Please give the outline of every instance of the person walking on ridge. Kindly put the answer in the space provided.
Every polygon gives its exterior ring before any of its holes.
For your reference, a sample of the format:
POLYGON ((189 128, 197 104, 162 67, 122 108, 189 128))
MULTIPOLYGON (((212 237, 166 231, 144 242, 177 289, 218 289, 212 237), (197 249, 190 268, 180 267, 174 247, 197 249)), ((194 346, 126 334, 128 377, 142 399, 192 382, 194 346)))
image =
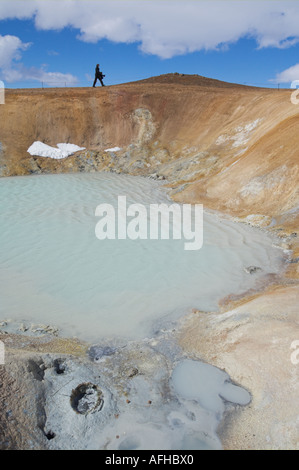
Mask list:
POLYGON ((106 76, 100 71, 99 64, 96 65, 95 74, 95 79, 93 85, 94 88, 98 79, 99 79, 99 82, 100 80, 102 86, 105 86, 103 82, 103 78, 106 76))

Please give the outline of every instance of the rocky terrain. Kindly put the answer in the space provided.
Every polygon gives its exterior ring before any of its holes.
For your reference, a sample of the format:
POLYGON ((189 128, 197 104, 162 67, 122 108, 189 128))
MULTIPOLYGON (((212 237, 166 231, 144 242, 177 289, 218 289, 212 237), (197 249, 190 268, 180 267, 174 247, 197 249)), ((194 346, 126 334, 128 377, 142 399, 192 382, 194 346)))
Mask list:
MULTIPOLYGON (((6 104, 0 107, 0 175, 5 176, 67 172, 105 171, 146 176, 163 180, 173 199, 179 202, 203 203, 206 208, 223 213, 240 223, 248 223, 279 236, 281 249, 288 253, 288 263, 280 278, 273 278, 257 292, 248 292, 240 297, 223 299, 219 313, 212 312, 208 315, 196 310, 182 321, 174 339, 184 352, 225 370, 235 382, 247 388, 253 398, 250 405, 227 417, 219 432, 224 449, 298 449, 299 436, 297 405, 299 364, 291 360, 293 342, 299 340, 298 314, 299 282, 299 107, 290 101, 292 90, 263 89, 230 84, 198 76, 171 74, 137 82, 102 88, 6 90, 6 104), (87 149, 62 160, 58 160, 28 155, 27 150, 35 140, 54 146, 60 142, 76 144, 87 149), (118 151, 105 151, 118 146, 118 151)), ((29 445, 28 428, 45 447, 52 441, 50 431, 42 432, 45 420, 42 416, 38 417, 36 401, 27 404, 28 396, 36 395, 33 377, 48 353, 54 360, 64 355, 85 356, 88 346, 75 343, 54 343, 46 334, 43 340, 24 340, 5 333, 4 324, 0 338, 5 343, 9 360, 6 366, 0 366, 1 394, 0 428, 4 429, 6 448, 23 448, 29 445), (18 431, 14 419, 25 427, 24 433, 18 431), (23 408, 31 411, 24 417, 23 408)))

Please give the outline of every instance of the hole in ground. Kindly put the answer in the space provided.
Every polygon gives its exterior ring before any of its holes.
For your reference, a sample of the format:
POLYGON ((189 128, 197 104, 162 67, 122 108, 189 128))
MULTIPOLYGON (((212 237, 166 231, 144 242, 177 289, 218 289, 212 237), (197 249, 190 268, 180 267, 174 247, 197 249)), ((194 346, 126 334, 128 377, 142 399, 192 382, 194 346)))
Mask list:
POLYGON ((66 370, 66 367, 64 361, 61 359, 56 359, 53 364, 55 372, 60 375, 60 374, 64 374, 66 370))
POLYGON ((92 412, 99 411, 103 408, 104 401, 102 391, 95 385, 91 383, 82 383, 72 391, 70 399, 70 403, 72 407, 77 413, 85 415, 92 412))
POLYGON ((46 438, 49 440, 51 440, 55 438, 56 436, 56 434, 50 430, 49 432, 45 433, 46 438))

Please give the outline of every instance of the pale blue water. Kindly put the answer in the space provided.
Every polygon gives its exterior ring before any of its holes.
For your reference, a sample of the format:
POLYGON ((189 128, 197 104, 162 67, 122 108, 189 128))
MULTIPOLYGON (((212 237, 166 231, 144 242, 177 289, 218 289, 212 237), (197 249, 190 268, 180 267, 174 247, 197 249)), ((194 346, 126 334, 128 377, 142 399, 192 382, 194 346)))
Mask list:
POLYGON ((104 202, 116 205, 118 195, 126 195, 128 203, 141 203, 147 205, 153 203, 169 202, 161 184, 145 178, 102 173, 34 176, 4 178, 0 179, 0 300, 0 320, 9 318, 13 320, 55 325, 67 336, 76 335, 83 339, 94 341, 104 336, 137 339, 150 335, 166 321, 178 318, 194 308, 207 311, 217 309, 219 299, 231 293, 239 293, 252 286, 259 279, 269 272, 278 272, 281 266, 281 251, 272 247, 270 237, 259 231, 205 214, 204 221, 204 245, 200 251, 184 251, 184 240, 98 240, 95 235, 95 227, 98 220, 95 216, 96 206, 104 202), (243 267, 252 265, 260 266, 264 270, 254 275, 245 274, 243 267))

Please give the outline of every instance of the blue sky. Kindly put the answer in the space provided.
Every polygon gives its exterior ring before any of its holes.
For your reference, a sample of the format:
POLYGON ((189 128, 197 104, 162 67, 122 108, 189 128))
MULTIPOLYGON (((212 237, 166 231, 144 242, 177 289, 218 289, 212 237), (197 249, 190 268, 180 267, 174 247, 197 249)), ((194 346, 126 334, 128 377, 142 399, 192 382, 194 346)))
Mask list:
POLYGON ((291 82, 299 79, 299 1, 258 0, 55 0, 0 0, 0 78, 8 88, 50 86, 92 86, 95 64, 99 62, 105 76, 105 84, 110 85, 143 79, 155 75, 174 72, 202 75, 226 81, 260 86, 289 87, 291 82))

